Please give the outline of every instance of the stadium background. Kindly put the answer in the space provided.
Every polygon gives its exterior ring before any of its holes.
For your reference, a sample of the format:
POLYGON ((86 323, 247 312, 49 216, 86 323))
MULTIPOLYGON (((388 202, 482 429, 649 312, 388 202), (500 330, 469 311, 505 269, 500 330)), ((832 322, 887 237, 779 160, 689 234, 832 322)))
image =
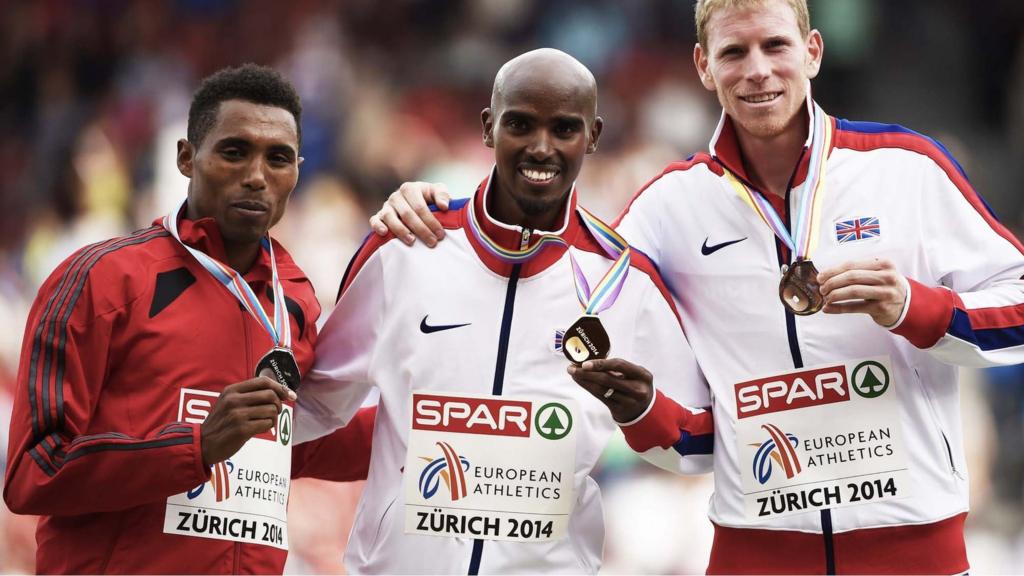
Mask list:
MULTIPOLYGON (((6 435, 25 317, 36 289, 52 268, 78 246, 142 227, 170 209, 186 190, 174 163, 175 140, 184 136, 189 97, 201 77, 223 66, 250 61, 275 66, 297 85, 305 107, 302 175, 285 220, 274 230, 312 278, 327 312, 343 270, 366 229, 366 216, 403 180, 445 181, 456 195, 468 195, 491 164, 491 152, 481 144, 478 118, 496 69, 511 56, 535 47, 554 46, 577 56, 597 74, 605 129, 600 151, 587 162, 579 183, 587 206, 610 219, 640 185, 669 162, 705 148, 718 114, 715 99, 700 88, 692 68, 692 0, 330 0, 252 1, 0 0, 0 363, 0 469, 5 465, 6 435)), ((1014 0, 811 0, 812 21, 823 33, 827 50, 814 93, 828 112, 841 117, 899 123, 942 140, 958 158, 1002 221, 1019 231, 1024 220, 1024 81, 1024 3, 1014 0)), ((1018 572, 1023 564, 1024 379, 1019 367, 981 372, 964 371, 963 410, 972 479, 972 513, 967 524, 971 560, 977 573, 1018 572)), ((598 476, 605 490, 607 519, 606 572, 703 572, 711 535, 705 512, 711 481, 666 476, 639 462, 619 444, 608 452, 598 476)), ((291 573, 337 572, 360 486, 299 481, 291 500, 291 573)), ((27 572, 34 567, 34 518, 16 517, 0 506, 0 572, 27 572)))

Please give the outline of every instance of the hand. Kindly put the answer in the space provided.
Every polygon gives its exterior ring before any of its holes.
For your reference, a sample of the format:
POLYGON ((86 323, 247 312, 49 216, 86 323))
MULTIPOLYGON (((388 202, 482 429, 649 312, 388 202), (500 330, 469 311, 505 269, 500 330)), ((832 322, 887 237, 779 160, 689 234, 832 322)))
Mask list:
POLYGON ((221 393, 210 413, 200 427, 201 446, 204 465, 208 467, 232 456, 253 436, 271 429, 274 425, 282 409, 282 402, 286 399, 295 400, 296 396, 294 392, 270 378, 263 376, 230 385, 221 393))
POLYGON ((580 366, 570 365, 568 371, 572 378, 580 385, 608 407, 615 421, 621 423, 630 422, 640 416, 653 400, 653 377, 649 371, 640 366, 618 358, 589 360, 580 366), (608 396, 608 390, 614 391, 608 396))
POLYGON ((886 328, 892 327, 900 318, 907 298, 907 284, 905 279, 888 260, 875 258, 871 260, 848 262, 821 272, 818 276, 821 292, 825 299, 824 312, 831 314, 862 313, 870 315, 876 323, 886 328))
POLYGON ((390 231, 398 238, 408 245, 412 245, 417 237, 429 247, 434 247, 445 235, 444 229, 428 208, 428 203, 433 203, 442 211, 447 211, 450 198, 445 185, 420 182, 406 182, 396 191, 391 194, 380 210, 370 218, 369 223, 374 232, 383 237, 390 231))

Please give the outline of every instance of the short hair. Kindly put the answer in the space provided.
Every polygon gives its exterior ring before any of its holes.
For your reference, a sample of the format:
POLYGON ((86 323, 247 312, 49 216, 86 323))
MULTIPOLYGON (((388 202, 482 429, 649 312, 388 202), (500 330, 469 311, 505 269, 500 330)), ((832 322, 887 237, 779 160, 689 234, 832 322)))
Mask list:
POLYGON ((301 143, 301 103, 294 86, 279 73, 271 68, 249 63, 236 67, 224 68, 205 78, 193 96, 188 114, 187 136, 189 143, 198 148, 216 122, 220 103, 229 100, 241 100, 257 104, 282 108, 293 115, 299 140, 301 143))
MULTIPOLYGON (((698 41, 703 48, 707 51, 707 24, 713 12, 723 8, 744 8, 764 4, 767 0, 697 0, 695 7, 695 18, 698 41)), ((806 38, 810 32, 810 21, 807 0, 786 0, 787 4, 794 10, 801 35, 806 38)))

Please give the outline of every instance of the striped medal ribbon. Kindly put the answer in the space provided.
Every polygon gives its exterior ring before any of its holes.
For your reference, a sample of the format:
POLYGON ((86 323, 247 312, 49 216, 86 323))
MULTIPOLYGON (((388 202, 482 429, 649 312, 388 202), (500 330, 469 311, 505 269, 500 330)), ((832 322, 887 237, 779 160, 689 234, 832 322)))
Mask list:
POLYGON ((274 347, 263 356, 257 364, 255 376, 266 375, 293 389, 297 389, 300 378, 298 367, 291 350, 291 333, 285 303, 283 286, 279 279, 273 247, 268 234, 261 241, 261 246, 269 252, 272 275, 272 288, 274 296, 273 320, 269 317, 250 286, 236 270, 201 251, 187 245, 181 240, 178 230, 177 216, 186 204, 187 198, 177 208, 163 218, 162 225, 196 260, 204 268, 234 296, 242 306, 271 337, 274 347))
MULTIPOLYGON (((576 294, 584 313, 566 332, 562 351, 570 361, 579 364, 588 359, 607 357, 610 350, 610 340, 597 315, 612 306, 620 294, 630 270, 631 248, 612 228, 579 206, 578 211, 585 225, 607 256, 615 261, 592 290, 587 279, 573 254, 569 252, 576 294)), ((567 242, 555 234, 545 234, 531 247, 521 250, 513 250, 502 247, 485 233, 480 226, 473 206, 468 206, 469 226, 472 234, 489 253, 508 264, 520 264, 526 262, 548 246, 557 245, 568 246, 567 242)))
POLYGON ((795 262, 782 268, 783 277, 779 289, 780 299, 789 310, 798 315, 809 315, 818 312, 824 303, 817 280, 818 272, 810 258, 819 241, 820 214, 825 194, 825 178, 827 159, 833 136, 833 125, 818 103, 811 101, 813 107, 812 130, 807 176, 798 193, 799 199, 792 234, 786 227, 782 219, 762 193, 748 185, 727 169, 724 174, 738 196, 759 215, 762 220, 791 251, 795 262))

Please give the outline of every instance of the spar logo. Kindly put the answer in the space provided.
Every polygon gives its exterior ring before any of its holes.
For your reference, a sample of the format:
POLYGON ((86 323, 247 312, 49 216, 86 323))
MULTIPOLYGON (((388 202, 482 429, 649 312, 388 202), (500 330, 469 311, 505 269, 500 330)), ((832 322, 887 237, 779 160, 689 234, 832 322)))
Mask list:
POLYGON ((761 444, 754 456, 753 467, 753 473, 761 485, 766 484, 773 474, 773 461, 783 469, 787 479, 791 479, 802 471, 796 448, 799 442, 795 435, 785 433, 774 424, 766 424, 761 426, 769 434, 769 439, 761 444))
POLYGON ((735 389, 737 408, 737 417, 741 419, 759 415, 846 401, 850 400, 849 386, 844 365, 831 366, 789 373, 736 384, 735 389))
MULTIPOLYGON (((211 475, 209 482, 214 493, 217 502, 221 502, 227 499, 231 496, 230 483, 230 475, 236 466, 229 460, 225 460, 212 466, 211 475)), ((188 499, 193 500, 202 494, 207 483, 205 482, 186 493, 188 499)))
POLYGON ((413 394, 412 429, 498 436, 529 437, 531 433, 532 402, 509 400, 495 398, 482 398, 418 394, 413 394))
POLYGON ((459 455, 451 445, 445 442, 436 442, 443 455, 435 459, 420 456, 420 458, 428 463, 419 476, 419 489, 425 500, 429 499, 437 493, 441 480, 443 480, 448 489, 452 502, 456 501, 467 496, 467 483, 465 475, 469 468, 470 464, 466 458, 459 455))

